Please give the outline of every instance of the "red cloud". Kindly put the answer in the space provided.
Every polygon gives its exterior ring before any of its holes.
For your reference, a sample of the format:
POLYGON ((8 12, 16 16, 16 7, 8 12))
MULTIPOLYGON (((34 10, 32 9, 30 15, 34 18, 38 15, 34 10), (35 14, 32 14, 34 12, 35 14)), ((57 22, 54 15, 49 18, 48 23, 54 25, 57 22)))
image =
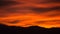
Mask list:
MULTIPOLYGON (((25 27, 34 26, 38 26, 47 28, 56 27, 60 27, 60 3, 55 2, 51 3, 53 2, 49 3, 36 3, 36 1, 32 0, 34 1, 27 0, 29 1, 25 0, 21 1, 23 0, 16 0, 16 1, 18 4, 6 6, 2 6, 0 9, 0 24, 4 24, 8 26, 20 26, 25 27), (34 2, 35 2, 35 3, 34 4, 34 2)), ((43 1, 44 1, 45 0, 43 0, 43 1)))

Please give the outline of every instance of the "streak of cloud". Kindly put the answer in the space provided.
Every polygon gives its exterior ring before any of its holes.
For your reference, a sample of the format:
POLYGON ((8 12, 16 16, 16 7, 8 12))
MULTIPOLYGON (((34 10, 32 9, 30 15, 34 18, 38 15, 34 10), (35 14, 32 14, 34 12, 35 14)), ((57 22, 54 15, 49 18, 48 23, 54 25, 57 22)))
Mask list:
POLYGON ((40 13, 48 12, 54 10, 60 10, 60 6, 57 6, 57 7, 45 8, 41 8, 35 7, 31 7, 31 10, 35 12, 40 13))
POLYGON ((55 3, 60 3, 60 0, 34 0, 36 1, 31 1, 38 4, 44 4, 55 3))

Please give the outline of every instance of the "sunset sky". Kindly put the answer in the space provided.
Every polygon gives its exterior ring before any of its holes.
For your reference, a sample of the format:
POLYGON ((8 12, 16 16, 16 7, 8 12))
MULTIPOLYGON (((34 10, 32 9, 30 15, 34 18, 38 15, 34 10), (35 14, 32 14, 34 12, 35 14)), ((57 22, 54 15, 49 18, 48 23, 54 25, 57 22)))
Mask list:
POLYGON ((9 26, 19 26, 23 27, 36 26, 47 28, 56 27, 60 27, 60 0, 0 0, 0 24, 3 24, 9 26))

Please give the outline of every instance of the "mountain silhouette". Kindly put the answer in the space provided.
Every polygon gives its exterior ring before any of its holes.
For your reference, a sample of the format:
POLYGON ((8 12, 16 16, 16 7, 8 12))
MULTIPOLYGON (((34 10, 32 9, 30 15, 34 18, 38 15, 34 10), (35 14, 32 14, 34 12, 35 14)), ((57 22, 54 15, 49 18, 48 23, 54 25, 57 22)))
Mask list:
POLYGON ((16 34, 21 33, 23 34, 24 33, 28 34, 27 33, 29 34, 30 32, 31 34, 38 33, 36 34, 41 33, 44 34, 42 33, 48 34, 55 33, 59 33, 60 29, 60 28, 54 28, 54 27, 49 29, 41 27, 35 26, 25 27, 27 28, 13 26, 8 26, 0 24, 0 29, 1 33, 9 33, 7 34, 12 33, 18 33, 16 34))

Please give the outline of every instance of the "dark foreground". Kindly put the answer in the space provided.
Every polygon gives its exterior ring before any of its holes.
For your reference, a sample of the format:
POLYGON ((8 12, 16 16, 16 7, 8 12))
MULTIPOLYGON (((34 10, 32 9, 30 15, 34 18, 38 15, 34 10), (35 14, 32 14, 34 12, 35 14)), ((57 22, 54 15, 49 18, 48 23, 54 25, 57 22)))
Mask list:
POLYGON ((0 25, 0 34, 6 33, 11 34, 13 33, 18 34, 54 34, 54 33, 58 34, 60 32, 60 28, 52 28, 48 29, 36 26, 32 26, 27 28, 19 27, 14 26, 10 27, 5 25, 0 25))

